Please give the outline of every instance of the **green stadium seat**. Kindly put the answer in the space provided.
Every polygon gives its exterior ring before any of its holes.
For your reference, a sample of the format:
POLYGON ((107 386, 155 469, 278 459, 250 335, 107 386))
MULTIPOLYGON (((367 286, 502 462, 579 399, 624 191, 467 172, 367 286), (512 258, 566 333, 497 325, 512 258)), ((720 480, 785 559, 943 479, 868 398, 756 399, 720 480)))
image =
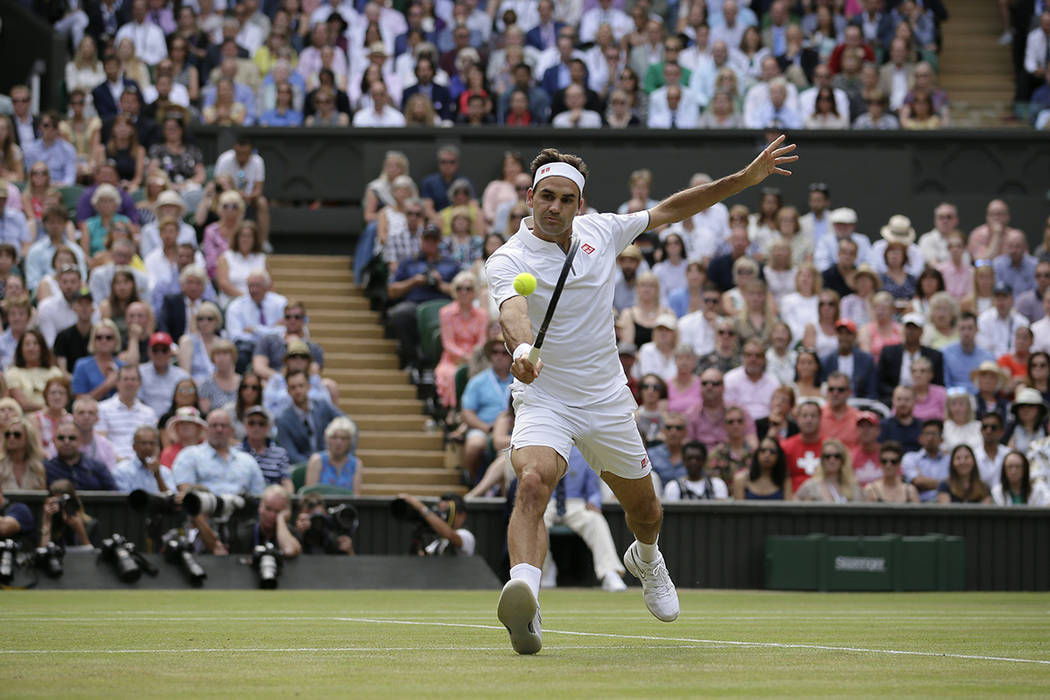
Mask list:
POLYGON ((304 486, 307 467, 306 462, 302 462, 291 465, 291 477, 294 489, 298 493, 304 486))
POLYGON ((469 373, 469 365, 463 363, 457 370, 454 376, 454 382, 457 407, 461 405, 461 399, 466 386, 470 378, 469 373))
POLYGON ((439 313, 441 308, 451 302, 446 299, 436 299, 419 304, 416 311, 420 342, 425 366, 430 367, 436 366, 442 351, 440 336, 439 313))
POLYGON ((85 188, 77 185, 73 185, 60 188, 62 205, 67 208, 71 216, 75 216, 75 212, 77 203, 85 188))
POLYGON ((339 487, 327 484, 314 484, 309 486, 305 486, 298 490, 299 495, 313 494, 339 496, 353 496, 353 491, 339 487))

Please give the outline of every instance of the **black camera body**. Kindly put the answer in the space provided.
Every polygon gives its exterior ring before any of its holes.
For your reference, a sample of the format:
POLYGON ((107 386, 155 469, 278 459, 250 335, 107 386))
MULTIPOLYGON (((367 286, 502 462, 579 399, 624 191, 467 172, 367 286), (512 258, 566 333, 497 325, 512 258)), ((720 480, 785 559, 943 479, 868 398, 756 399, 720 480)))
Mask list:
MULTIPOLYGON (((391 515, 396 519, 404 522, 417 524, 411 536, 408 550, 408 554, 416 554, 425 553, 426 548, 439 537, 434 531, 423 515, 404 499, 396 498, 391 503, 391 515)), ((437 503, 427 507, 428 512, 436 516, 451 527, 454 520, 454 512, 441 509, 437 503)))
POLYGON ((358 514, 355 508, 349 504, 341 504, 310 515, 310 528, 302 535, 304 551, 323 551, 329 554, 340 554, 337 541, 340 536, 347 536, 352 538, 355 534, 358 526, 358 514))
POLYGON ((128 504, 134 511, 144 512, 148 515, 161 515, 172 514, 178 511, 179 506, 175 503, 175 494, 159 495, 138 488, 128 495, 128 504))
POLYGON ((13 539, 0 540, 0 584, 9 585, 14 577, 15 569, 17 565, 17 556, 21 549, 21 543, 13 539))
POLYGON ((270 541, 265 544, 256 546, 253 551, 252 565, 259 575, 259 588, 269 590, 276 589, 279 576, 283 567, 283 555, 280 549, 275 546, 270 541))
POLYGON ((61 545, 51 540, 46 546, 39 547, 34 550, 32 557, 32 561, 33 565, 42 570, 51 578, 59 578, 64 572, 63 561, 65 550, 61 545))
POLYGON ((206 572, 196 558, 192 542, 183 535, 179 535, 175 530, 164 536, 164 551, 165 557, 168 562, 179 566, 190 582, 193 587, 201 587, 207 577, 206 572))
POLYGON ((153 576, 157 576, 158 570, 136 551, 134 543, 127 541, 120 533, 115 533, 102 542, 102 546, 99 552, 99 560, 107 562, 113 566, 120 580, 125 583, 133 583, 138 581, 144 571, 153 576))

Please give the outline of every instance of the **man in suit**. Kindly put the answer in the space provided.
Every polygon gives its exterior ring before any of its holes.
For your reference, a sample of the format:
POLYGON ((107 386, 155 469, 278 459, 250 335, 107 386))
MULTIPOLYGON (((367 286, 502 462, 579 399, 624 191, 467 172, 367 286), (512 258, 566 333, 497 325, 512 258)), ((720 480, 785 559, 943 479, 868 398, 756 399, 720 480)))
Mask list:
POLYGON ((933 366, 934 376, 932 383, 943 386, 943 356, 941 352, 925 346, 919 345, 925 321, 924 314, 913 312, 905 315, 902 321, 904 328, 904 343, 885 346, 880 353, 878 364, 878 398, 889 406, 895 389, 898 385, 911 386, 911 363, 920 356, 929 358, 933 366))
POLYGON ((311 400, 309 396, 309 380, 305 372, 291 372, 286 380, 288 392, 292 400, 292 405, 279 414, 276 420, 278 432, 277 443, 287 451, 290 459, 294 463, 307 461, 311 455, 325 449, 324 431, 331 420, 344 414, 327 402, 311 400))
POLYGON ((121 111, 120 106, 121 97, 127 87, 134 87, 137 91, 139 87, 136 82, 123 76, 119 59, 115 54, 107 54, 103 60, 103 67, 106 78, 104 82, 93 89, 92 94, 93 103, 99 116, 103 121, 110 120, 121 111))
POLYGON ((562 22, 554 20, 554 4, 552 0, 541 0, 538 4, 538 12, 541 22, 526 33, 526 43, 540 51, 555 47, 561 29, 566 25, 562 22))
POLYGON ((890 48, 890 60, 879 68, 879 89, 889 97, 890 110, 895 112, 901 107, 907 94, 914 84, 915 62, 909 60, 908 47, 904 39, 893 39, 890 48))
POLYGON ((454 111, 454 102, 448 88, 434 82, 435 72, 435 66, 432 58, 424 55, 419 58, 414 71, 417 79, 417 83, 406 88, 403 94, 402 111, 406 107, 410 98, 416 94, 423 94, 430 100, 439 117, 444 120, 452 119, 454 111))
POLYGON ((541 81, 541 86, 553 100, 554 96, 566 87, 571 82, 570 71, 570 63, 576 54, 575 47, 575 30, 571 27, 565 27, 558 33, 557 46, 558 57, 556 62, 544 72, 541 81))
POLYGON ((194 326, 191 321, 204 300, 203 296, 207 277, 205 270, 196 265, 187 265, 179 275, 181 289, 181 293, 168 295, 163 298, 161 308, 157 310, 157 329, 168 333, 174 338, 180 338, 186 331, 194 326))
POLYGON ((872 355, 856 347, 857 330, 854 321, 841 318, 835 325, 838 339, 838 350, 821 358, 822 382, 825 382, 832 373, 839 372, 849 377, 856 396, 860 398, 873 399, 877 397, 877 382, 874 359, 872 355))
POLYGON ((98 46, 110 45, 121 26, 131 20, 131 2, 124 0, 101 0, 97 2, 88 2, 83 4, 88 20, 87 33, 94 38, 98 46))
MULTIPOLYGON (((15 128, 14 139, 24 151, 31 144, 40 137, 39 118, 31 113, 31 94, 29 88, 24 85, 16 85, 11 88, 10 96, 13 112, 12 118, 15 128)), ((27 171, 33 163, 25 163, 27 171)))

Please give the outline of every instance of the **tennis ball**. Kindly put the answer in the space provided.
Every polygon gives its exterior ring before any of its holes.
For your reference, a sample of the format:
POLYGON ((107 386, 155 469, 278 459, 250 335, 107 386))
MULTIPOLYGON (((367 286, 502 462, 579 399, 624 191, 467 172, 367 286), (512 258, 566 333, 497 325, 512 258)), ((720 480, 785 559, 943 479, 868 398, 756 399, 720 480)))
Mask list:
POLYGON ((526 297, 535 291, 537 284, 536 278, 531 273, 519 273, 514 279, 513 285, 516 292, 526 297))

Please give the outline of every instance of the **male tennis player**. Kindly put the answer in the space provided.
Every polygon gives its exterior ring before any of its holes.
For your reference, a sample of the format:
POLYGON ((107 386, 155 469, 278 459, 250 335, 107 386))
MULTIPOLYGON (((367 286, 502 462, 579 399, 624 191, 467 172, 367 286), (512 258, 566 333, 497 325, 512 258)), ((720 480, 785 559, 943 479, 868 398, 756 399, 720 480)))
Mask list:
POLYGON ((624 556, 625 568, 642 582, 644 604, 660 620, 671 623, 679 614, 678 597, 657 545, 663 513, 649 476, 651 468, 632 414, 636 407, 617 354, 613 320, 613 298, 617 255, 642 232, 685 219, 775 174, 791 175, 783 166, 798 159, 782 134, 761 152, 745 169, 724 178, 676 193, 649 210, 626 215, 604 214, 577 216, 583 207, 587 167, 581 158, 546 148, 532 163, 533 184, 526 197, 534 215, 523 220, 517 234, 489 258, 486 267, 491 293, 500 311, 500 319, 507 345, 512 350, 513 398, 516 411, 511 458, 519 482, 508 532, 511 580, 503 588, 498 604, 498 618, 509 630, 512 647, 520 654, 535 654, 542 646, 538 593, 548 537, 542 518, 554 488, 565 472, 573 443, 616 494, 635 539, 624 556), (580 243, 536 364, 528 360, 535 334, 545 314, 573 236, 580 243), (539 283, 528 299, 514 291, 513 279, 522 272, 532 273, 539 283))

